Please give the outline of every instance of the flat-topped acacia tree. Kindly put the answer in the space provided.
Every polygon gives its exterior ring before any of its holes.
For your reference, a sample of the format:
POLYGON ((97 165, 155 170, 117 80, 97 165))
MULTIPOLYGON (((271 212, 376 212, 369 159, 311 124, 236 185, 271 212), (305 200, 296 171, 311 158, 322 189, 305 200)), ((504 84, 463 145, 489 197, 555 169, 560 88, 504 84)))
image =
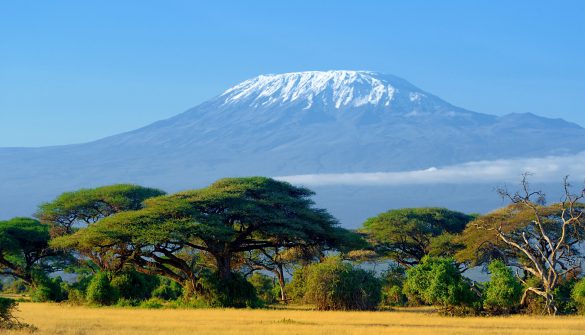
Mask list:
POLYGON ((21 217, 4 221, 0 221, 0 275, 5 275, 23 280, 28 285, 34 285, 34 270, 49 272, 56 270, 59 266, 59 253, 49 247, 49 226, 34 219, 21 217))
POLYGON ((121 254, 141 272, 166 276, 180 283, 188 290, 198 291, 199 270, 206 265, 201 262, 201 254, 212 258, 212 265, 220 281, 229 281, 233 274, 233 260, 245 252, 278 247, 287 248, 308 245, 335 246, 340 235, 338 223, 326 210, 315 208, 311 197, 314 193, 308 189, 263 177, 221 179, 206 188, 147 199, 143 209, 121 212, 103 219, 71 235, 54 240, 55 245, 86 250, 94 248, 112 248, 113 252, 121 254))
MULTIPOLYGON (((123 211, 140 209, 144 200, 165 194, 162 190, 129 184, 117 184, 88 189, 82 189, 72 192, 65 192, 52 201, 42 204, 35 215, 41 222, 50 226, 50 235, 54 237, 69 235, 78 230, 93 224, 104 218, 123 211)), ((112 259, 120 267, 123 263, 112 257, 110 248, 95 248, 91 250, 79 250, 83 256, 88 258, 100 269, 113 268, 112 259)))
POLYGON ((460 246, 454 242, 454 234, 459 234, 474 217, 463 213, 442 208, 403 208, 382 213, 365 221, 360 231, 366 235, 378 253, 406 267, 410 267, 419 263, 425 255, 440 256, 452 256, 460 246))

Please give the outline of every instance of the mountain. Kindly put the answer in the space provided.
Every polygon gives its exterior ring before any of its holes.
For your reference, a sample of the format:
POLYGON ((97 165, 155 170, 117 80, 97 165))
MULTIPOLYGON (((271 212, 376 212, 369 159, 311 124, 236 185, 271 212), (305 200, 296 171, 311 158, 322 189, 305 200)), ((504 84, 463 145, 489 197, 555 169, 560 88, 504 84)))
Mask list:
MULTIPOLYGON (((0 217, 31 214, 38 203, 49 200, 61 192, 78 188, 118 182, 131 182, 160 187, 169 191, 203 186, 220 177, 229 176, 260 175, 277 176, 304 174, 397 171, 446 166, 470 161, 571 154, 585 150, 585 129, 564 120, 543 118, 532 114, 515 114, 500 116, 477 113, 454 106, 398 77, 365 71, 312 71, 259 76, 245 81, 227 90, 220 95, 170 119, 160 121, 136 130, 83 144, 38 148, 0 148, 0 181, 3 191, 0 197, 0 217)), ((339 200, 341 206, 352 199, 339 200)), ((345 215, 337 213, 343 221, 345 215)))

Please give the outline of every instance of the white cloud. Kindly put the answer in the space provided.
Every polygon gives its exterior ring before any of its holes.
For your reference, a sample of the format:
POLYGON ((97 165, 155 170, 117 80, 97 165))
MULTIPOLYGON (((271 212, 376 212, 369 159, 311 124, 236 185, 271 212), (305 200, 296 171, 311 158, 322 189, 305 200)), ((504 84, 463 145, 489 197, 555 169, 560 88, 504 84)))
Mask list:
POLYGON ((551 156, 540 158, 517 159, 486 161, 479 161, 438 168, 434 167, 422 170, 395 172, 353 173, 315 174, 284 176, 275 177, 275 179, 286 181, 295 184, 308 185, 398 185, 421 184, 459 184, 505 182, 518 182, 523 173, 527 172, 531 174, 530 180, 534 182, 560 182, 564 176, 569 175, 571 180, 581 182, 585 177, 585 151, 575 155, 565 156, 551 156))

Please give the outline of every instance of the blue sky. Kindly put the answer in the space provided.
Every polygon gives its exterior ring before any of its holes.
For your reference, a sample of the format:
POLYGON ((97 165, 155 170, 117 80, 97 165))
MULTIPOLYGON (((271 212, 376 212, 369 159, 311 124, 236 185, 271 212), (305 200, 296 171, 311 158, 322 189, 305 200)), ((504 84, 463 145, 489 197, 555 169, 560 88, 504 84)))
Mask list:
POLYGON ((494 114, 529 112, 551 117, 561 117, 585 126, 585 1, 454 1, 367 1, 173 1, 16 1, 0 1, 0 146, 39 146, 84 142, 132 129, 175 115, 216 95, 237 82, 259 74, 309 70, 348 69, 376 71, 400 76, 456 105, 475 111, 494 114))

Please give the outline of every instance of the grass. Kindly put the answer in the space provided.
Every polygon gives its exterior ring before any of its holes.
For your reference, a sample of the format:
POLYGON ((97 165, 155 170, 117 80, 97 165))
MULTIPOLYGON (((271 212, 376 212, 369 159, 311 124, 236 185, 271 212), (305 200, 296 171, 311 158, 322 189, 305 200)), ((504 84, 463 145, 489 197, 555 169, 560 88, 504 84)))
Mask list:
MULTIPOLYGON (((310 335, 379 334, 431 334, 435 335, 448 334, 471 334, 475 335, 494 334, 515 334, 546 335, 583 334, 585 327, 585 317, 534 317, 522 316, 500 317, 478 317, 456 318, 439 316, 426 309, 401 309, 396 311, 374 312, 324 312, 291 309, 257 310, 168 309, 156 310, 113 308, 93 308, 53 304, 29 303, 20 303, 18 315, 22 321, 32 324, 39 328, 39 334, 79 335, 126 334, 132 335, 145 334, 170 334, 174 335, 193 334, 236 335, 241 334, 310 335)), ((5 334, 24 334, 21 332, 8 332, 5 334)))

